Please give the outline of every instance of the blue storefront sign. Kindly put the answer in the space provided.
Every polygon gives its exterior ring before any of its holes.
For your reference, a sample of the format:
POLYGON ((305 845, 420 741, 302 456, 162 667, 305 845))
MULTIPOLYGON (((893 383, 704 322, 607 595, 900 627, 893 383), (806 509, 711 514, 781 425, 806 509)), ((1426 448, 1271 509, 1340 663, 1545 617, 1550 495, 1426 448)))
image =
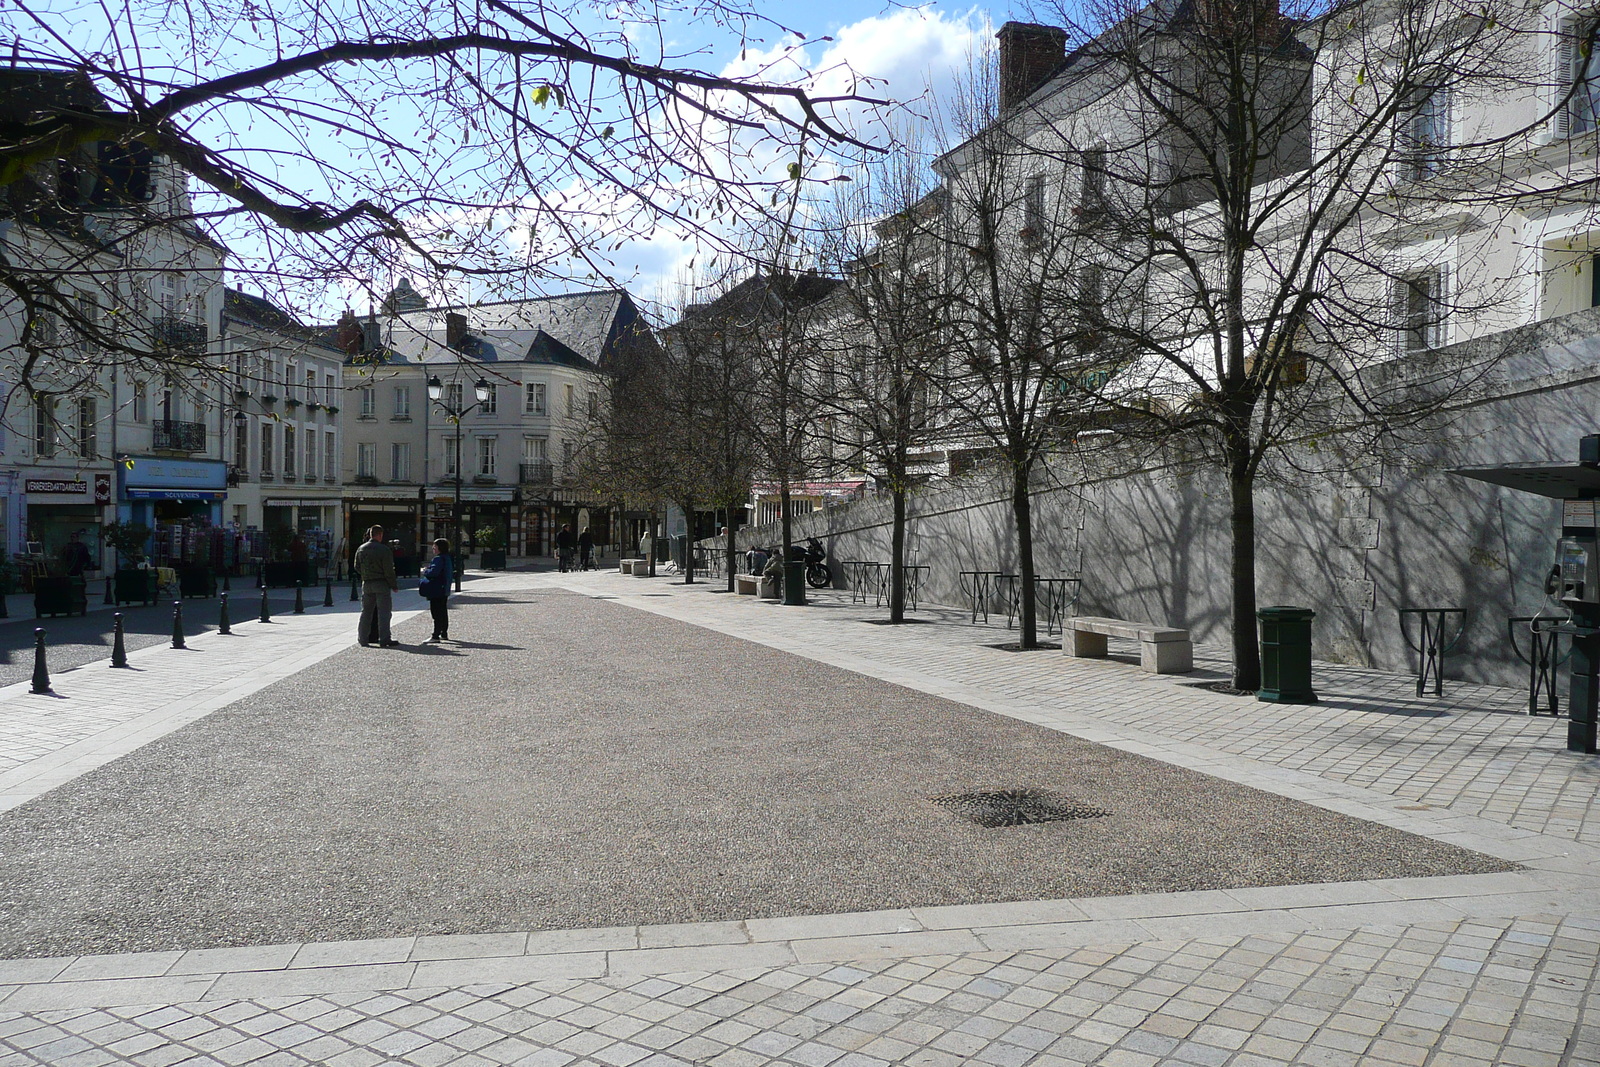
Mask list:
POLYGON ((226 498, 226 464, 220 461, 174 459, 151 457, 136 457, 119 467, 124 499, 132 500, 171 500, 220 502, 226 498))

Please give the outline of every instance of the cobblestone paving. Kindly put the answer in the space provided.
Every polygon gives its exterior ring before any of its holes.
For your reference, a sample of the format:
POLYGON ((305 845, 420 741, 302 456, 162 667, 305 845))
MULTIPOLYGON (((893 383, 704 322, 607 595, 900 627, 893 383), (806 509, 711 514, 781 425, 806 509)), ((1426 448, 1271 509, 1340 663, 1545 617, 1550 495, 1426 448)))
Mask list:
POLYGON ((54 1011, 0 1017, 0 1064, 149 1065, 327 1064, 343 1067, 518 1064, 530 1067, 756 1067, 767 1063, 802 1067, 1147 1065, 1165 1063, 1237 1067, 1285 1063, 1389 1065, 1568 1065, 1600 1062, 1600 1017, 1594 1006, 1600 919, 1529 917, 1275 936, 1263 935, 1098 946, 1066 952, 991 952, 773 969, 348 993, 227 1002, 54 1011))
MULTIPOLYGON (((824 941, 827 962, 763 962, 734 924, 522 935, 465 944, 431 985, 417 962, 398 977, 373 960, 419 958, 421 943, 261 947, 230 958, 250 973, 186 979, 202 966, 176 954, 0 962, 0 1064, 278 1065, 283 1064, 593 1067, 847 1067, 993 1065, 1000 1067, 1317 1064, 1332 1067, 1582 1067, 1600 1062, 1600 853, 1582 844, 1600 835, 1595 796, 1600 763, 1562 753, 1565 722, 1523 717, 1518 692, 1448 682, 1445 700, 1416 699, 1410 679, 1319 666, 1323 706, 1282 709, 1196 690, 1123 664, 991 651, 997 630, 961 626, 863 627, 847 602, 800 612, 604 575, 579 575, 561 584, 1072 732, 1234 774, 1253 767, 1289 795, 1398 811, 1410 829, 1453 841, 1465 834, 1546 857, 1532 874, 1473 876, 1480 898, 1447 897, 1462 878, 1247 890, 1221 908, 1216 895, 1163 896, 1171 921, 1121 921, 1153 898, 1105 900, 1083 925, 1051 921, 1090 901, 981 906, 947 913, 940 929, 904 935, 905 913, 767 921, 768 928, 882 930, 881 937, 824 941), (500 980, 520 958, 535 972, 557 956, 492 958, 569 938, 570 968, 500 980), (700 948, 579 953, 576 944, 642 946, 645 939, 700 948), (1346 908, 1336 894, 1388 889, 1396 900, 1346 908), (973 949, 928 948, 934 936, 974 939, 973 949), (1333 905, 1296 926, 1295 902, 1333 905), (1548 892, 1500 892, 1494 880, 1547 886, 1548 892), (297 980, 291 969, 302 954, 314 967, 297 980)), ((506 588, 542 579, 511 575, 506 588)))

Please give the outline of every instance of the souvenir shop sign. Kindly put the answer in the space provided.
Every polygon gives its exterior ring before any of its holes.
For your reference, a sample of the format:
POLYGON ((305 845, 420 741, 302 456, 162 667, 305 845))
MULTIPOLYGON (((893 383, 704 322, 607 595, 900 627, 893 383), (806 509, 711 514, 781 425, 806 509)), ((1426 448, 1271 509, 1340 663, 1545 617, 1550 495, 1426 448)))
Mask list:
POLYGON ((226 497, 226 465, 219 461, 178 460, 149 457, 136 457, 122 470, 122 482, 125 496, 129 499, 211 500, 220 501, 226 497))

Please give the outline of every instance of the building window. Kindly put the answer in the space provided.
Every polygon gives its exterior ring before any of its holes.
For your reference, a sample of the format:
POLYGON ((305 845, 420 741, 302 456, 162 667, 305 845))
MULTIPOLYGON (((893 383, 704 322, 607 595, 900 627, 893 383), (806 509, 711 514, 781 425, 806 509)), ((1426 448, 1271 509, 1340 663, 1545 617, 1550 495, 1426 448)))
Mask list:
POLYGON ((446 439, 444 454, 445 475, 448 479, 458 477, 458 469, 457 462, 461 441, 460 435, 446 439))
POLYGON ((1033 175, 1028 178, 1027 182, 1024 207, 1024 228, 1021 236, 1025 241, 1037 243, 1043 238, 1046 227, 1045 202, 1045 175, 1033 175))
POLYGON ((405 482, 411 480, 410 463, 410 443, 392 443, 391 448, 391 480, 397 482, 405 482))
POLYGON ((147 388, 144 382, 134 382, 133 387, 132 416, 135 423, 144 424, 148 419, 148 403, 147 388))
POLYGON ((493 416, 497 414, 498 394, 498 386, 494 384, 489 384, 487 391, 486 398, 481 407, 482 414, 486 416, 493 416))
POLYGON ((92 459, 97 457, 97 404, 95 399, 90 396, 77 399, 76 408, 77 451, 81 458, 92 459))
POLYGON ((371 442, 362 442, 357 445, 357 477, 370 479, 376 477, 376 444, 371 442))
POLYGON ((409 386, 395 386, 394 391, 394 408, 393 413, 395 418, 409 418, 411 414, 411 396, 409 386))
POLYGON ((369 384, 360 388, 360 416, 366 418, 375 417, 375 388, 369 384))
POLYGON ((275 434, 274 425, 270 422, 263 421, 260 426, 260 444, 261 472, 266 473, 272 473, 274 461, 273 439, 275 434))
POLYGON ((1081 210, 1088 215, 1104 211, 1105 205, 1107 153, 1104 148, 1094 148, 1085 151, 1082 156, 1081 210))
POLYGON ((284 395, 286 400, 298 400, 299 398, 296 380, 297 376, 297 370, 294 363, 289 362, 285 364, 284 375, 284 395))
POLYGON ((304 372, 305 388, 305 398, 308 403, 315 403, 319 402, 317 392, 317 373, 315 369, 308 369, 304 372))
POLYGON ((336 376, 332 373, 327 373, 324 377, 324 404, 336 406, 339 400, 338 391, 336 385, 336 376))
POLYGON ((599 398, 597 393, 590 390, 587 394, 587 406, 588 418, 592 420, 599 418, 599 398))
POLYGON ((296 440, 294 427, 286 426, 284 431, 283 444, 282 471, 287 478, 296 475, 296 440))
POLYGON ((55 455, 55 436, 56 432, 54 412, 56 401, 46 394, 38 394, 34 404, 34 450, 36 458, 49 458, 55 455))
POLYGON ((1424 180, 1438 173, 1442 167, 1450 141, 1450 102, 1447 88, 1417 88, 1409 95, 1406 125, 1404 169, 1406 177, 1414 182, 1424 180))
POLYGON ((1396 279, 1393 286, 1394 315, 1398 326, 1397 347, 1400 355, 1410 355, 1441 347, 1446 343, 1447 309, 1445 305, 1447 277, 1443 268, 1435 267, 1396 279))
POLYGON ((477 471, 479 476, 492 477, 496 475, 497 461, 497 439, 489 437, 479 437, 477 441, 477 471))
POLYGON ((537 463, 547 461, 547 438, 541 437, 524 437, 522 446, 523 462, 528 463, 537 463))
POLYGON ((307 481, 314 480, 317 476, 317 463, 316 430, 307 427, 303 431, 304 453, 304 471, 307 481))
POLYGON ((568 383, 563 386, 564 398, 564 407, 565 415, 570 418, 576 414, 574 385, 568 383))
POLYGON ((545 383, 539 382, 527 382, 525 386, 525 413, 542 416, 547 414, 546 389, 545 383))
POLYGON ((336 441, 336 433, 332 431, 325 431, 324 468, 325 480, 334 480, 339 472, 339 458, 336 441))
POLYGON ((455 412, 464 412, 463 389, 462 383, 453 382, 445 385, 443 396, 444 404, 448 410, 455 412))

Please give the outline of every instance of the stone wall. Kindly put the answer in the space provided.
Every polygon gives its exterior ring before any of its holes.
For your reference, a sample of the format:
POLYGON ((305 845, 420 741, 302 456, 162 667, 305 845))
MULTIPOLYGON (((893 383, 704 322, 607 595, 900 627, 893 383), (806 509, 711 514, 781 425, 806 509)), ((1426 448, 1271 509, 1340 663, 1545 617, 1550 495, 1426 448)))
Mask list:
MULTIPOLYGON (((1388 458, 1367 457, 1361 470, 1334 460, 1329 444, 1298 450, 1258 488, 1258 602, 1314 608, 1316 654, 1322 658, 1398 671, 1414 670, 1415 659, 1400 635, 1398 608, 1408 606, 1465 607, 1469 612, 1467 631, 1447 662, 1446 677, 1525 686, 1526 669, 1510 650, 1505 617, 1554 607, 1541 591, 1559 533, 1560 504, 1450 474, 1447 469, 1464 465, 1576 460, 1579 436, 1600 430, 1600 308, 1522 330, 1524 353, 1507 361, 1492 397, 1452 412, 1444 430, 1388 458)), ((1040 478, 1034 511, 1038 574, 1082 576, 1081 611, 1190 627, 1200 641, 1226 643, 1229 609, 1227 486, 1214 470, 1170 462, 1116 475, 1088 474, 1117 466, 1114 454, 1087 461, 1058 458, 1040 478)), ((974 480, 915 495, 908 505, 909 561, 931 565, 923 599, 960 605, 959 570, 1015 570, 1015 539, 1004 487, 997 481, 974 480)), ((889 559, 890 501, 873 499, 804 516, 795 522, 796 538, 821 537, 833 559, 889 559)), ((776 542, 776 526, 741 530, 740 546, 776 542)))

